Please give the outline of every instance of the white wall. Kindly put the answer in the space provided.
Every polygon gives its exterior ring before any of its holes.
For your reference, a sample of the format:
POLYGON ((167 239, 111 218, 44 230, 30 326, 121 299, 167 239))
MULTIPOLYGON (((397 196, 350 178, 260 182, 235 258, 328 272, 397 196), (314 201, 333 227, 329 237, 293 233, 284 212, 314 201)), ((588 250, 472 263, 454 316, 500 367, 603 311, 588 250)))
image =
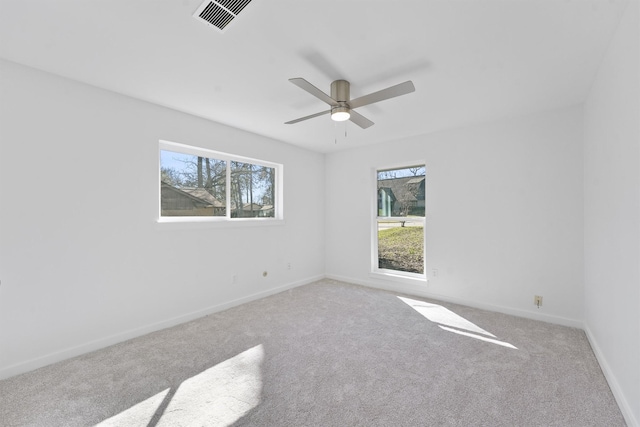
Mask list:
POLYGON ((640 180, 640 75, 639 58, 640 42, 638 1, 630 2, 601 66, 585 107, 584 227, 585 245, 585 328, 602 367, 630 425, 640 426, 640 180))
POLYGON ((323 224, 324 156, 298 148, 8 62, 2 61, 0 85, 0 377, 5 377, 181 321, 261 295, 309 281, 324 275, 324 233, 323 224), (284 164, 285 225, 235 228, 200 225, 158 224, 158 139, 164 139, 284 164), (231 284, 233 274, 237 274, 237 284, 231 284), (260 273, 269 270, 266 279, 260 273))
POLYGON ((583 246, 582 147, 582 109, 576 107, 547 113, 417 137, 328 155, 326 159, 326 228, 327 272, 329 276, 364 284, 413 293, 580 327, 582 316, 583 246), (371 242, 371 197, 376 194, 371 176, 374 168, 414 163, 424 159, 427 171, 426 260, 429 285, 379 280, 370 276, 371 242), (533 303, 534 295, 543 295, 543 308, 537 309, 533 303), (437 279, 430 275, 433 268, 440 270, 437 279))

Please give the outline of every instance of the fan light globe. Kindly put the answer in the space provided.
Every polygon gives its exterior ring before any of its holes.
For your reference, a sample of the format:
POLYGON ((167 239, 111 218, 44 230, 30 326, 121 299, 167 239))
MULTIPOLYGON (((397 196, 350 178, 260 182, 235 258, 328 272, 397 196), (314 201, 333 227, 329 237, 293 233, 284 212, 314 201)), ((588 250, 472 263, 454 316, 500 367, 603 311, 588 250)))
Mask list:
POLYGON ((331 112, 331 116, 332 120, 340 122, 340 121, 344 121, 349 120, 350 116, 349 110, 348 107, 334 107, 331 112))

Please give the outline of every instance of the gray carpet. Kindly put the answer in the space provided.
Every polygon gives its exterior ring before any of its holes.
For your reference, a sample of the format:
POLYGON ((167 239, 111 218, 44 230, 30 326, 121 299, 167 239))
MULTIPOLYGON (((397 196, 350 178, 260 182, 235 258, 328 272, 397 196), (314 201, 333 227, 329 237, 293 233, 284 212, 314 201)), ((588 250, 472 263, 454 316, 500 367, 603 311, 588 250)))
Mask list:
POLYGON ((396 294, 328 280, 324 280, 30 372, 0 382, 0 424, 6 426, 213 426, 218 425, 249 426, 622 426, 626 425, 586 338, 581 330, 409 296, 402 299, 396 294))

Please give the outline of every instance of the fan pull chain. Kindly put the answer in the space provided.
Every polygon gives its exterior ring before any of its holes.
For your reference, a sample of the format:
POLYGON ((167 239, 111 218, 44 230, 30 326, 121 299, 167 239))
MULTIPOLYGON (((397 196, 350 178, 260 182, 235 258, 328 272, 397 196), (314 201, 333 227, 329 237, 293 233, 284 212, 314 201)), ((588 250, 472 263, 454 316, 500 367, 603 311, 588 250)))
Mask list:
MULTIPOLYGON (((337 138, 338 132, 337 125, 338 127, 338 122, 334 122, 334 144, 337 144, 337 138)), ((345 120, 344 125, 344 137, 347 138, 347 123, 345 120)))

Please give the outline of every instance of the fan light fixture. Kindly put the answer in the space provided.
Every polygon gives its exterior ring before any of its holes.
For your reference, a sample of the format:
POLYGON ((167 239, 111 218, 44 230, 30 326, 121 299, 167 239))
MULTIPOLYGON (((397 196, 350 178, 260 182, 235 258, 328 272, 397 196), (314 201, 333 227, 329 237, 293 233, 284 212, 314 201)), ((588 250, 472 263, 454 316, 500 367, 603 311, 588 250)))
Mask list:
POLYGON ((345 121, 350 119, 350 115, 349 108, 347 107, 342 106, 340 107, 336 107, 332 108, 331 113, 331 119, 338 122, 345 121))

